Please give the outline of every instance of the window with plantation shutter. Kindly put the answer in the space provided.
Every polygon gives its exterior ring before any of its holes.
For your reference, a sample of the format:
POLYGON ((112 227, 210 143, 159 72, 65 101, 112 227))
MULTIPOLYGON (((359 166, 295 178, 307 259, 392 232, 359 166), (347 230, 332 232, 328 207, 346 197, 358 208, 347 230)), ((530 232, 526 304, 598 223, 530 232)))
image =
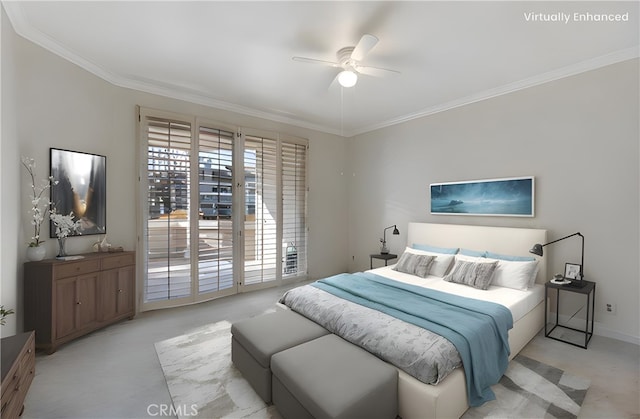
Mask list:
POLYGON ((286 278, 303 277, 307 274, 307 222, 306 218, 308 145, 306 139, 284 138, 277 134, 243 134, 241 129, 208 122, 197 118, 140 108, 140 213, 139 276, 143 282, 142 310, 172 306, 209 299, 258 287, 271 286, 286 278))
POLYGON ((233 204, 233 149, 234 133, 214 128, 199 126, 198 157, 198 199, 199 203, 198 230, 198 293, 201 294, 234 288, 233 267, 234 263, 233 252, 234 233, 232 216, 233 204))
POLYGON ((306 144, 283 143, 281 148, 282 160, 282 229, 284 252, 283 275, 288 276, 297 275, 301 272, 306 274, 307 266, 307 241, 306 208, 307 189, 306 178, 306 162, 307 148, 306 144))
POLYGON ((250 285, 277 280, 278 240, 277 224, 279 207, 277 185, 277 141, 273 139, 251 136, 245 136, 244 147, 244 160, 245 208, 251 209, 252 214, 246 214, 244 225, 244 285, 250 285))
POLYGON ((191 292, 191 265, 184 255, 189 252, 190 236, 189 220, 190 198, 190 176, 191 124, 187 122, 148 118, 146 126, 147 146, 147 161, 146 194, 147 206, 146 229, 147 256, 146 261, 146 280, 144 286, 145 301, 168 300, 189 296, 191 292))

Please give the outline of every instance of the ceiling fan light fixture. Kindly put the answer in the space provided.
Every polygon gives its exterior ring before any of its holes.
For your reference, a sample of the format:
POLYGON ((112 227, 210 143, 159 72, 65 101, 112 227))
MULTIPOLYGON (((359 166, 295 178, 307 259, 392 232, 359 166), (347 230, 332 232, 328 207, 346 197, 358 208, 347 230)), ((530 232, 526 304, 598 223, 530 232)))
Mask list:
POLYGON ((358 77, 356 73, 350 70, 344 70, 338 74, 338 81, 340 85, 347 88, 352 87, 357 83, 357 81, 358 77))

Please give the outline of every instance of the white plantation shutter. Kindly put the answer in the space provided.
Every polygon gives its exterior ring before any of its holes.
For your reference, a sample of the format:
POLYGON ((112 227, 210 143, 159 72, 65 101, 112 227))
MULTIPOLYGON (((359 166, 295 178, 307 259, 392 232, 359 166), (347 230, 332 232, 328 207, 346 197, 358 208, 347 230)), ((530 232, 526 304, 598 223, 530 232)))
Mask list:
POLYGON ((199 126, 198 167, 198 198, 199 202, 198 239, 198 290, 200 294, 228 289, 235 286, 233 274, 233 223, 232 219, 233 187, 233 149, 234 133, 214 128, 199 126))
POLYGON ((190 235, 189 220, 190 188, 190 171, 191 125, 187 122, 165 120, 149 117, 146 122, 147 150, 147 186, 146 190, 147 200, 146 235, 146 274, 144 297, 146 301, 167 300, 189 296, 191 292, 191 269, 189 260, 184 258, 189 249, 190 235))
POLYGON ((206 122, 193 117, 140 108, 140 218, 139 272, 143 287, 142 310, 172 306, 231 294, 249 288, 275 285, 284 278, 300 277, 307 275, 307 175, 308 141, 297 138, 282 138, 277 134, 242 134, 239 129, 206 122))
POLYGON ((306 144, 285 143, 281 145, 282 165, 282 235, 285 248, 283 252, 283 275, 290 276, 306 274, 307 268, 307 230, 306 209, 307 191, 306 174, 307 148, 306 144))
POLYGON ((278 279, 277 272, 278 249, 277 238, 277 225, 279 206, 277 191, 277 140, 255 136, 246 136, 244 144, 245 198, 244 204, 246 209, 244 232, 244 285, 250 285, 278 279))

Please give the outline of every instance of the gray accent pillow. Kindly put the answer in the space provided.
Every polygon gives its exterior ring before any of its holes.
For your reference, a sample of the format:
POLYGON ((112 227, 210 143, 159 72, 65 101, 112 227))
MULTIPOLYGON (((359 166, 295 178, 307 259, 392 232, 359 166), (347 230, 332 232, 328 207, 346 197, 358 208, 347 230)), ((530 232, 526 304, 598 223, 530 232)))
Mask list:
POLYGON ((498 264, 498 261, 487 263, 479 263, 460 260, 456 260, 456 263, 451 273, 450 273, 443 278, 445 281, 467 285, 478 289, 487 290, 491 283, 493 276, 493 274, 498 264))
POLYGON ((398 262, 393 268, 393 270, 418 276, 425 278, 429 273, 430 268, 436 256, 414 254, 405 252, 401 256, 398 262))

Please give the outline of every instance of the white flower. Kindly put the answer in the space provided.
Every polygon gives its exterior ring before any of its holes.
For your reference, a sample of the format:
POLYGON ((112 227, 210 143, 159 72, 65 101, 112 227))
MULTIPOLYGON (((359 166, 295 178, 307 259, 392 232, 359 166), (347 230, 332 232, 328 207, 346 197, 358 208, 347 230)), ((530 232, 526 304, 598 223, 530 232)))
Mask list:
POLYGON ((50 212, 50 218, 56 226, 56 235, 59 239, 68 237, 71 232, 75 232, 79 234, 79 230, 81 226, 80 220, 74 221, 73 219, 74 217, 72 212, 69 213, 69 215, 64 215, 56 213, 55 207, 50 212))
POLYGON ((22 157, 22 164, 27 170, 31 178, 30 193, 29 198, 31 203, 31 207, 30 211, 32 215, 31 225, 34 225, 34 234, 31 238, 30 247, 37 247, 43 242, 40 238, 41 226, 46 217, 47 212, 51 203, 43 195, 45 191, 51 187, 52 183, 57 185, 57 181, 54 181, 52 177, 48 177, 47 180, 42 180, 37 188, 36 185, 34 172, 36 168, 35 160, 27 157, 22 157))

